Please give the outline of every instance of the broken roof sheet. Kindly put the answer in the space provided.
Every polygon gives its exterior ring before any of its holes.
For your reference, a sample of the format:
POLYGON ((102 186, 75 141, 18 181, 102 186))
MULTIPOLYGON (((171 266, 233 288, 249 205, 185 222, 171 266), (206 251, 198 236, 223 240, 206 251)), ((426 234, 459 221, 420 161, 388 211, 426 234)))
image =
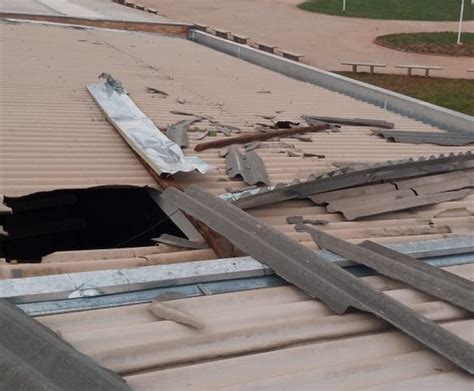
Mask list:
POLYGON ((462 146, 472 144, 474 144, 474 130, 470 133, 461 133, 463 132, 451 133, 425 132, 417 132, 401 131, 397 130, 389 131, 382 129, 370 129, 374 134, 382 137, 388 140, 401 143, 422 144, 431 144, 449 146, 462 146))

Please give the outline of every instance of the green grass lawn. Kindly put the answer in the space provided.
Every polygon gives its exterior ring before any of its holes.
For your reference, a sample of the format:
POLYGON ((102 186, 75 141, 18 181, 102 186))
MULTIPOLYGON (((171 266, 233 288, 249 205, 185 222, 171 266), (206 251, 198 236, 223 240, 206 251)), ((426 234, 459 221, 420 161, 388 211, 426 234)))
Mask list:
POLYGON ((414 33, 392 34, 377 37, 375 42, 383 46, 405 51, 424 54, 450 55, 453 56, 467 56, 474 57, 474 33, 462 33, 462 45, 457 45, 457 33, 453 32, 438 32, 434 33, 414 33))
MULTIPOLYGON (((346 12, 342 12, 342 6, 343 0, 310 0, 298 5, 300 9, 308 11, 334 15, 365 18, 384 19, 411 20, 431 20, 435 21, 450 20, 458 20, 460 10, 461 0, 346 0, 346 12)), ((469 0, 465 0, 464 20, 474 20, 474 7, 469 0)))
POLYGON ((453 79, 416 76, 411 77, 403 75, 381 74, 370 75, 366 73, 338 72, 339 74, 400 93, 447 108, 474 116, 474 80, 462 79, 453 79))

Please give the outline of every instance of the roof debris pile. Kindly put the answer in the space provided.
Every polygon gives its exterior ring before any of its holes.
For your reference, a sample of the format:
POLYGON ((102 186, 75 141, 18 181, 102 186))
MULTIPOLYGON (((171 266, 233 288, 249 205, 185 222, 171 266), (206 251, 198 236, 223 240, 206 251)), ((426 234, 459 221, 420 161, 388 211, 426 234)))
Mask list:
POLYGON ((234 203, 241 208, 245 209, 297 198, 308 198, 316 204, 321 205, 326 205, 329 212, 342 212, 346 219, 351 220, 374 215, 429 205, 451 200, 461 199, 472 193, 471 189, 474 185, 474 154, 468 152, 463 154, 444 156, 404 160, 394 162, 390 161, 374 165, 340 169, 302 183, 278 187, 270 190, 264 189, 257 193, 240 198, 234 203))
MULTIPOLYGON (((278 231, 230 204, 195 186, 192 186, 185 192, 170 188, 165 191, 164 195, 185 213, 191 215, 221 234, 237 247, 273 269, 276 273, 311 296, 320 299, 338 314, 343 314, 350 307, 369 312, 383 319, 418 341, 440 354, 468 372, 474 375, 474 348, 471 344, 421 315, 394 299, 387 296, 341 268, 328 262, 310 250, 278 231)), ((393 267, 381 253, 356 247, 341 240, 343 250, 337 251, 357 262, 365 255, 369 254, 376 259, 375 264, 388 274, 400 276, 396 266, 412 269, 412 274, 419 270, 419 274, 425 273, 434 285, 430 290, 442 289, 439 284, 443 280, 417 268, 417 264, 412 264, 404 258, 393 267), (365 253, 360 256, 355 255, 356 250, 365 253)), ((466 305, 472 292, 472 283, 467 281, 460 284, 457 277, 443 283, 449 286, 444 288, 452 291, 452 301, 466 305), (471 286, 470 291, 465 286, 471 286)), ((416 279, 412 280, 407 277, 401 277, 416 286, 416 279)), ((466 306, 472 311, 472 304, 466 306)))
MULTIPOLYGON (((181 150, 180 146, 161 133, 150 118, 143 113, 129 97, 121 82, 115 79, 110 75, 104 73, 99 76, 106 79, 104 83, 86 86, 88 90, 109 121, 117 130, 134 151, 158 174, 165 173, 174 174, 181 171, 186 172, 196 170, 204 174, 213 168, 197 156, 185 156, 181 150)), ((184 142, 186 138, 183 134, 184 123, 178 129, 184 142)))

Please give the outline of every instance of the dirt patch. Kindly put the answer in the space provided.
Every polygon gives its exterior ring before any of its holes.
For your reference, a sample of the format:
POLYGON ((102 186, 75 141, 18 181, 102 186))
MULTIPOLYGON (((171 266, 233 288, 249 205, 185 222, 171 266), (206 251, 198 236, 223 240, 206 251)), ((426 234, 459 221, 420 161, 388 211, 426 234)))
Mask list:
POLYGON ((457 44, 457 34, 453 32, 441 32, 437 33, 426 33, 404 34, 392 34, 377 37, 374 42, 380 46, 405 52, 444 56, 469 57, 474 57, 474 33, 464 33, 462 37, 462 44, 457 44))

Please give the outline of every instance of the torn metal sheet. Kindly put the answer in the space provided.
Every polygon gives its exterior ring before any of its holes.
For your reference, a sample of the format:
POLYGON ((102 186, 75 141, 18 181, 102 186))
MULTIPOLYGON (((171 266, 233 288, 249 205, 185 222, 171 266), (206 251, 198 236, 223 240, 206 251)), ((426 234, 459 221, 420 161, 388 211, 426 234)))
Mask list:
POLYGON ((310 234, 316 244, 322 248, 329 250, 346 257, 351 260, 369 267, 384 275, 406 283, 417 289, 474 313, 474 283, 453 274, 429 265, 416 259, 372 242, 367 241, 358 246, 306 225, 299 226, 310 234))
POLYGON ((471 144, 474 144, 474 132, 466 133, 468 132, 452 132, 448 133, 434 132, 422 132, 402 131, 392 130, 394 131, 389 131, 381 129, 371 129, 372 133, 376 135, 384 138, 390 141, 401 143, 420 144, 430 144, 448 146, 463 146, 471 144))
POLYGON ((297 198, 304 198, 317 194, 364 185, 379 183, 383 181, 395 181, 401 179, 412 178, 421 176, 474 168, 474 154, 470 152, 465 153, 425 157, 392 162, 388 161, 368 166, 350 167, 339 169, 299 184, 289 185, 253 194, 235 201, 235 205, 242 209, 246 209, 297 198))
POLYGON ((157 243, 160 243, 174 246, 183 248, 196 249, 205 249, 209 248, 206 243, 194 241, 167 234, 163 234, 157 238, 151 240, 157 243))
POLYGON ((347 220, 354 220, 365 217, 391 212, 410 209, 418 207, 431 205, 443 202, 452 201, 462 199, 471 194, 471 190, 460 190, 458 191, 450 191, 437 194, 432 194, 397 198, 389 199, 382 197, 376 202, 351 206, 346 207, 348 208, 332 208, 331 211, 338 211, 342 213, 347 220))
POLYGON ((65 390, 72 391, 95 390, 132 390, 125 381, 114 372, 101 367, 90 358, 78 351, 51 330, 29 316, 12 304, 0 298, 0 369, 1 375, 0 386, 1 390, 49 390, 54 391, 65 390))
POLYGON ((184 212, 196 218, 231 241, 236 247, 269 266, 279 275, 311 296, 321 300, 337 313, 342 315, 350 306, 371 313, 388 322, 426 346, 437 352, 470 373, 474 374, 474 347, 462 339, 412 310, 406 306, 382 293, 338 266, 327 262, 309 249, 268 225, 215 196, 192 185, 185 193, 173 188, 165 189, 164 196, 169 198, 184 212))
POLYGON ((252 151, 248 152, 244 155, 241 154, 237 146, 231 145, 228 149, 225 159, 226 159, 226 169, 230 179, 240 175, 245 182, 250 185, 254 185, 260 183, 267 185, 269 185, 270 181, 264 164, 262 160, 259 156, 256 151, 252 151))
POLYGON ((144 114, 129 97, 126 92, 117 91, 112 84, 107 81, 101 84, 94 84, 87 86, 89 92, 110 122, 127 142, 132 149, 158 174, 166 173, 173 174, 179 172, 188 172, 196 170, 204 174, 213 168, 196 156, 185 156, 178 145, 170 140, 160 132, 151 119, 144 114))
POLYGON ((337 117, 317 116, 313 116, 303 115, 302 117, 308 125, 312 125, 317 124, 323 122, 334 124, 354 126, 372 126, 376 127, 389 129, 393 129, 395 125, 393 123, 381 120, 368 119, 360 118, 341 118, 337 117))
POLYGON ((202 120, 199 118, 194 118, 192 119, 188 119, 182 120, 168 126, 166 131, 166 135, 170 140, 174 142, 182 148, 186 148, 189 144, 188 135, 188 130, 191 125, 202 120))

